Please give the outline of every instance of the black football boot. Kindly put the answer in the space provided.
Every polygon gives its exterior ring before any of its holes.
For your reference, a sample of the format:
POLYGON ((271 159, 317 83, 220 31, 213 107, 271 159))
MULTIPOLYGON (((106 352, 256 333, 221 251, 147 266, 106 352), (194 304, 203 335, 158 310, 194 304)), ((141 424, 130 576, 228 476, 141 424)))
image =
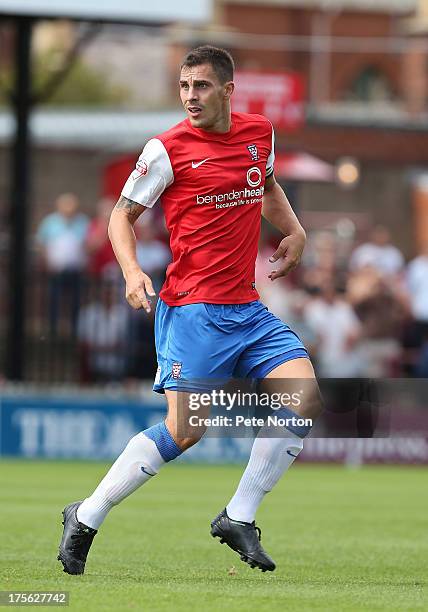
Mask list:
POLYGON ((75 575, 84 573, 85 565, 87 556, 94 537, 98 531, 89 527, 79 522, 76 513, 77 509, 82 502, 78 502, 74 502, 66 506, 62 512, 64 529, 63 534, 59 548, 59 554, 57 559, 62 562, 64 572, 75 575))
POLYGON ((261 537, 261 532, 254 522, 250 523, 234 520, 228 517, 226 510, 225 508, 211 523, 211 535, 214 537, 219 537, 221 543, 225 543, 240 555, 241 560, 249 564, 252 568, 257 567, 263 571, 273 571, 276 567, 274 562, 264 550, 260 543, 261 537))

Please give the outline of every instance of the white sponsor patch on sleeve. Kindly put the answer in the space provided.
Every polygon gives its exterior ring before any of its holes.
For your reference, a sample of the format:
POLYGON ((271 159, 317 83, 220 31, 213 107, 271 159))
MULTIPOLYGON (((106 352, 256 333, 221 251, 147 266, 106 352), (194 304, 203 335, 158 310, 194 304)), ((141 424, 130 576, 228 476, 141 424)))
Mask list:
POLYGON ((122 195, 131 200, 147 207, 151 209, 163 192, 174 181, 172 166, 167 152, 162 142, 155 138, 148 141, 141 154, 132 173, 131 173, 122 190, 122 195))

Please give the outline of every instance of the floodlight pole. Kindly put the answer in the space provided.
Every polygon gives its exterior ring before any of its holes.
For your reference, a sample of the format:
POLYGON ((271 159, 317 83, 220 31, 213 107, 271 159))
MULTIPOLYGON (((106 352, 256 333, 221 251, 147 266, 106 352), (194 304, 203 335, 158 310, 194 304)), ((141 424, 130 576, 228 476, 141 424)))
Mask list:
POLYGON ((31 44, 33 19, 26 17, 16 17, 15 72, 15 85, 12 102, 15 121, 15 130, 11 162, 10 233, 8 289, 9 301, 6 364, 6 374, 9 379, 19 381, 23 379, 24 366, 25 316, 27 278, 26 273, 28 213, 29 175, 30 164, 29 159, 30 152, 29 121, 31 106, 31 44))

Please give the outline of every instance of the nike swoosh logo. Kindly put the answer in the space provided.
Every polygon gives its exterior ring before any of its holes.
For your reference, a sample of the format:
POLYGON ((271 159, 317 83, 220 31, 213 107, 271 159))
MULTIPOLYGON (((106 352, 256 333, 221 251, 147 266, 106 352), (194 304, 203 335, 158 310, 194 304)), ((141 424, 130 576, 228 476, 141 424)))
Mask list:
POLYGON ((292 457, 296 458, 298 456, 296 455, 295 455, 288 450, 285 452, 288 452, 286 453, 292 457))
POLYGON ((148 475, 150 476, 154 476, 155 474, 150 473, 144 466, 141 466, 141 471, 142 471, 148 475))
POLYGON ((196 163, 192 161, 192 167, 193 169, 197 168, 210 159, 211 158, 207 158, 201 161, 196 163))

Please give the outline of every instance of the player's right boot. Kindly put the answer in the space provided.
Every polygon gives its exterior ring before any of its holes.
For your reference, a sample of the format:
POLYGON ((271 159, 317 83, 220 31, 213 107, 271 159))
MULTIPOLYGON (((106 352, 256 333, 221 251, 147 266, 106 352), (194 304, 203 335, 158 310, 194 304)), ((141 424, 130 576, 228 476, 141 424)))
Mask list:
POLYGON ((221 543, 225 543, 240 555, 241 560, 249 564, 252 568, 257 567, 263 571, 273 571, 276 567, 274 562, 264 550, 260 543, 261 535, 260 529, 256 527, 255 522, 249 523, 240 521, 236 521, 228 517, 226 510, 225 508, 211 523, 211 535, 214 537, 219 537, 221 543))
POLYGON ((62 512, 64 529, 62 539, 59 548, 59 554, 57 559, 62 562, 63 567, 63 571, 69 574, 83 574, 88 553, 94 537, 97 533, 97 530, 91 528, 78 521, 76 513, 77 509, 82 502, 74 502, 66 506, 62 512))

